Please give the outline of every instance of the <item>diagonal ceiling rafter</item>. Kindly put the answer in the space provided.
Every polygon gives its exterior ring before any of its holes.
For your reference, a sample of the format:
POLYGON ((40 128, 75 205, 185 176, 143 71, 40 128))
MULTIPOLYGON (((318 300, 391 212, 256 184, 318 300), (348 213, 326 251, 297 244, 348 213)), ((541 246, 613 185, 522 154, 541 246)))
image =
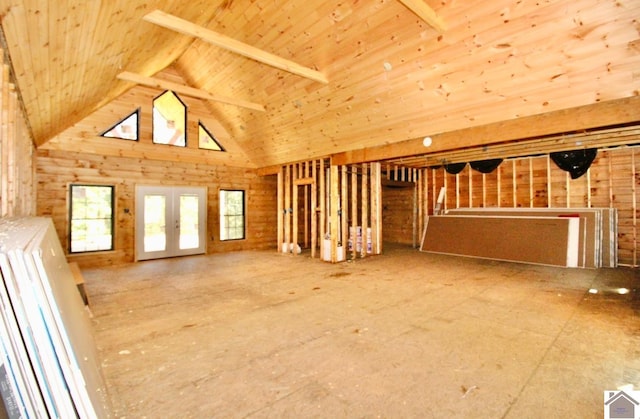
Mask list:
POLYGON ((282 70, 322 83, 327 84, 328 80, 324 74, 316 70, 308 68, 289 60, 280 57, 260 49, 236 40, 188 21, 161 11, 155 10, 144 17, 145 21, 170 29, 183 34, 195 37, 214 45, 282 70))
POLYGON ((444 21, 437 15, 435 11, 422 0, 399 0, 400 2, 414 13, 432 27, 442 34, 446 29, 446 25, 444 21))

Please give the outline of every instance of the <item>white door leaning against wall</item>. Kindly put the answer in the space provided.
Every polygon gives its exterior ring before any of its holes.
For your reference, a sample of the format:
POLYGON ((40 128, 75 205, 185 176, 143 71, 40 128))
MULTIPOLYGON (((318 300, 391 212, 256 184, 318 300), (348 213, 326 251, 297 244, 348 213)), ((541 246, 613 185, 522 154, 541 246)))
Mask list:
POLYGON ((206 253, 206 200, 207 194, 206 187, 158 186, 140 186, 136 186, 136 260, 144 260, 206 253))

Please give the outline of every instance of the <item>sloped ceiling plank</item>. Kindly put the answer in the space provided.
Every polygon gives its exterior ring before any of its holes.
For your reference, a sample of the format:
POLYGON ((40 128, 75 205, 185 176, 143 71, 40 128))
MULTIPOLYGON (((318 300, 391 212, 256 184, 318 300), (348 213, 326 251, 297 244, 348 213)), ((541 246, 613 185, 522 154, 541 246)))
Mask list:
POLYGON ((246 108, 264 112, 265 110, 263 105, 242 100, 217 96, 203 90, 171 82, 150 77, 147 77, 126 71, 121 73, 117 77, 118 79, 138 84, 165 90, 169 90, 189 96, 246 108))
POLYGON ((191 36, 199 38, 209 43, 252 59, 306 78, 326 84, 328 83, 326 76, 320 72, 303 66, 291 61, 246 44, 195 24, 175 16, 170 15, 159 10, 155 10, 145 16, 144 20, 175 31, 191 36))
POLYGON ((398 0, 403 4, 410 10, 432 27, 438 31, 442 33, 446 30, 446 25, 444 21, 437 15, 435 11, 422 0, 398 0))
MULTIPOLYGON (((141 0, 118 0, 95 2, 76 0, 57 2, 46 0, 0 0, 3 28, 17 81, 29 120, 36 145, 44 144, 50 138, 120 95, 131 86, 117 80, 115 76, 124 66, 142 74, 151 74, 167 66, 181 55, 192 41, 170 34, 155 25, 140 25, 141 18, 150 11, 148 2, 141 0)), ((210 1, 196 0, 179 6, 168 0, 154 1, 154 7, 167 7, 199 22, 206 22, 213 12, 210 1)))

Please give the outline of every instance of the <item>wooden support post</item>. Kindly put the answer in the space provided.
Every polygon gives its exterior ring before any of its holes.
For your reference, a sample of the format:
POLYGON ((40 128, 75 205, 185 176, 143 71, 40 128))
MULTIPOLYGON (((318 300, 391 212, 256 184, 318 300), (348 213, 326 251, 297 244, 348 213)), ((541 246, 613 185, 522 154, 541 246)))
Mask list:
POLYGON ((337 249, 338 245, 339 225, 340 221, 338 213, 340 205, 340 196, 339 173, 339 167, 332 164, 330 167, 330 201, 329 205, 330 211, 330 229, 331 251, 331 262, 336 263, 338 260, 337 249))
POLYGON ((382 193, 381 170, 381 164, 379 163, 372 163, 372 232, 372 237, 373 253, 377 255, 382 254, 382 193))
POLYGON ((291 241, 291 168, 288 164, 285 168, 284 193, 284 242, 282 252, 288 252, 291 241))
MULTIPOLYGON (((308 186, 304 186, 304 224, 304 247, 307 248, 309 247, 309 239, 310 217, 309 198, 310 188, 308 186)), ((302 178, 312 180, 309 175, 309 162, 304 162, 304 169, 302 178)))
POLYGON ((485 208, 487 207, 487 186, 486 175, 487 174, 483 173, 481 174, 482 178, 482 207, 485 208))
POLYGON ((496 187, 497 191, 496 190, 497 198, 497 207, 502 207, 501 200, 502 173, 502 168, 503 167, 499 166, 496 169, 496 176, 497 178, 496 183, 497 183, 496 187))
POLYGON ((348 217, 349 213, 348 196, 348 187, 347 166, 342 164, 341 169, 341 192, 340 196, 341 200, 340 209, 341 235, 340 240, 342 248, 342 254, 346 260, 347 251, 348 229, 348 217))
POLYGON ((293 178, 292 194, 293 198, 292 208, 293 212, 292 217, 292 239, 290 243, 290 249, 295 256, 297 253, 299 230, 298 216, 299 214, 299 202, 298 198, 299 192, 299 185, 297 185, 296 181, 299 175, 299 170, 293 169, 293 178))
POLYGON ((368 250, 368 241, 369 237, 368 228, 369 224, 368 211, 369 206, 368 205, 369 194, 368 193, 369 168, 367 163, 362 163, 362 185, 361 189, 362 193, 361 217, 362 229, 362 243, 361 256, 366 258, 368 250))
POLYGON ((455 208, 459 208, 460 206, 460 173, 456 174, 455 175, 456 184, 455 187, 455 197, 456 201, 455 208))
POLYGON ((283 239, 284 217, 284 202, 283 204, 284 196, 284 167, 281 167, 277 175, 277 251, 282 253, 283 249, 283 239))
POLYGON ((357 166, 354 165, 350 167, 351 173, 351 220, 349 232, 349 237, 351 241, 351 256, 354 261, 357 257, 357 237, 358 215, 357 208, 358 210, 357 198, 358 194, 357 192, 358 188, 358 184, 357 180, 358 170, 357 166))
POLYGON ((412 225, 412 247, 415 248, 417 247, 417 242, 419 223, 419 196, 420 186, 416 176, 416 169, 411 169, 411 181, 414 182, 413 199, 412 225))
POLYGON ((468 171, 468 196, 469 202, 468 206, 473 208, 473 173, 474 171, 469 168, 468 171))
POLYGON ((311 175, 313 181, 311 185, 311 250, 311 258, 316 258, 316 249, 318 241, 318 236, 317 220, 318 216, 317 207, 317 169, 316 160, 313 160, 311 167, 311 175))
POLYGON ((552 207, 552 192, 551 171, 551 160, 549 155, 546 156, 547 171, 546 169, 547 177, 547 193, 546 197, 547 201, 547 207, 550 208, 552 207))
POLYGON ((518 203, 517 196, 518 189, 517 186, 517 168, 516 161, 517 160, 513 159, 511 160, 512 164, 512 186, 513 204, 513 208, 517 208, 517 201, 518 203))
POLYGON ((318 169, 319 185, 319 221, 318 219, 319 227, 320 255, 321 259, 327 259, 329 255, 325 255, 324 250, 324 242, 326 234, 326 230, 327 222, 326 218, 327 216, 326 208, 327 204, 326 199, 326 186, 325 163, 324 159, 320 160, 320 165, 318 169))
POLYGON ((530 157, 528 160, 529 164, 529 207, 533 209, 534 192, 533 181, 534 183, 533 176, 533 161, 530 157))

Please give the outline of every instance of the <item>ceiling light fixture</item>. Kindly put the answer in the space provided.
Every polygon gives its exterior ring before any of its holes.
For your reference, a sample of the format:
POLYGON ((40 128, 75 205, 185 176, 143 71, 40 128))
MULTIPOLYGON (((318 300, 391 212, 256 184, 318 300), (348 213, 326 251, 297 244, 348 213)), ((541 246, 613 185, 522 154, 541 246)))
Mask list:
POLYGON ((428 136, 423 138, 423 146, 426 147, 430 147, 432 144, 432 138, 428 136))

